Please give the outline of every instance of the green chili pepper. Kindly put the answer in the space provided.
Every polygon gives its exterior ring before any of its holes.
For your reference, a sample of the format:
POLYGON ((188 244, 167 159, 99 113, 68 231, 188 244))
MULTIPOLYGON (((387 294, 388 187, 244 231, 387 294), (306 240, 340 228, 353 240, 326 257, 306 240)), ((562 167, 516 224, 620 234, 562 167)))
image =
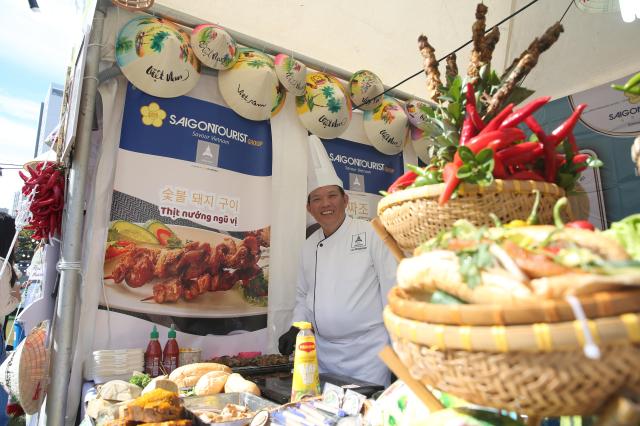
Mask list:
POLYGON ((640 84, 636 84, 635 86, 626 87, 626 85, 624 86, 616 85, 614 84, 610 86, 614 89, 617 90, 634 95, 640 95, 640 84))
POLYGON ((564 227, 564 223, 561 217, 561 210, 568 204, 568 200, 567 197, 561 197, 555 204, 553 209, 553 213, 554 225, 558 228, 562 228, 564 227))
POLYGON ((640 73, 637 73, 637 74, 630 78, 624 85, 625 92, 626 91, 634 87, 637 85, 640 85, 640 73))
POLYGON ((407 164, 407 169, 408 169, 413 172, 417 175, 420 176, 424 176, 426 172, 426 168, 422 168, 411 164, 407 164))

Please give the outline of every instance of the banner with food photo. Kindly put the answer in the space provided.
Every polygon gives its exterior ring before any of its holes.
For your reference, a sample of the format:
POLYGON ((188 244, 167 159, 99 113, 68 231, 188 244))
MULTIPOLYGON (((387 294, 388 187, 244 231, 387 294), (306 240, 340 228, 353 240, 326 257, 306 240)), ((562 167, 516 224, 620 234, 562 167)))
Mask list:
POLYGON ((393 155, 387 155, 383 154, 370 145, 354 142, 339 138, 322 141, 337 174, 342 181, 344 188, 348 193, 350 198, 347 212, 350 216, 362 219, 369 220, 376 216, 376 205, 381 198, 380 191, 386 190, 403 172, 403 152, 393 155))
MULTIPOLYGON (((200 334, 205 319, 219 319, 228 324, 219 332, 225 334, 236 329, 263 328, 266 324, 270 234, 271 169, 272 165, 271 133, 268 121, 251 121, 218 104, 186 96, 164 99, 150 96, 130 85, 127 89, 114 184, 109 231, 105 251, 104 274, 105 292, 101 304, 118 311, 159 322, 157 316, 188 319, 185 323, 201 322, 198 330, 182 327, 182 331, 200 334), (254 327, 245 327, 241 319, 254 320, 254 327), (255 325, 256 318, 261 318, 262 327, 255 325)), ((219 328, 211 326, 205 334, 219 328)))

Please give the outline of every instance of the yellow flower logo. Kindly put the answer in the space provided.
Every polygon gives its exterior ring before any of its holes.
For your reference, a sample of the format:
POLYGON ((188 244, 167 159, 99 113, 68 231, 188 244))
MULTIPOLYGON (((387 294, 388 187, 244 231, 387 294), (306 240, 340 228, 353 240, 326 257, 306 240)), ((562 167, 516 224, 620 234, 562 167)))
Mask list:
POLYGON ((140 111, 142 116, 142 120, 143 124, 150 126, 151 125, 155 127, 161 127, 166 116, 167 115, 165 111, 161 109, 159 105, 155 102, 151 102, 148 106, 141 107, 140 111))

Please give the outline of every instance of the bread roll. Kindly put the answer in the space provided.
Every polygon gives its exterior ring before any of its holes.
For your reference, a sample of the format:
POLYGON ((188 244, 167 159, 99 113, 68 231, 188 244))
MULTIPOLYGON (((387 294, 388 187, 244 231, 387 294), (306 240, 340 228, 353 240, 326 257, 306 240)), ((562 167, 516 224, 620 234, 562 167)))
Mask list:
POLYGON ((203 375, 211 371, 222 371, 231 374, 231 369, 224 365, 216 363, 195 363, 179 367, 170 373, 169 379, 175 382, 179 388, 189 387, 193 387, 203 375))
POLYGON ((234 373, 229 375, 227 379, 224 387, 225 393, 238 392, 245 392, 260 396, 260 390, 256 384, 243 378, 240 374, 234 373))
POLYGON ((222 371, 212 371, 205 374, 199 379, 194 388, 195 395, 200 396, 213 395, 222 392, 225 386, 229 373, 222 371))

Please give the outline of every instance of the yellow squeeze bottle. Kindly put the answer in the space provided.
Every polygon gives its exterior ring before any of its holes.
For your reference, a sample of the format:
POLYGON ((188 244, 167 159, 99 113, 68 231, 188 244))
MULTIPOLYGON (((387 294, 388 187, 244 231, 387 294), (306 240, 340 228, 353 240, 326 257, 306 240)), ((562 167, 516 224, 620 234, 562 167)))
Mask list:
POLYGON ((312 325, 308 322, 296 322, 292 325, 300 329, 296 339, 294 362, 294 370, 292 383, 291 402, 296 402, 306 396, 315 396, 320 395, 320 387, 315 338, 312 331, 312 325))

